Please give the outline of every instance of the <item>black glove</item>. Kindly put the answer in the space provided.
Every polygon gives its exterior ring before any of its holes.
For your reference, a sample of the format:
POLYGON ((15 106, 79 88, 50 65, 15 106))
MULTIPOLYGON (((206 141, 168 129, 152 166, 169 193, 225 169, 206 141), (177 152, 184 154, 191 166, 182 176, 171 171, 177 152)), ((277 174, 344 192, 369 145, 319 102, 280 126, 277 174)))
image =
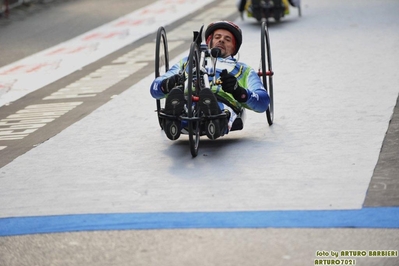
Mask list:
POLYGON ((232 94, 235 99, 239 102, 246 102, 248 98, 248 95, 247 90, 239 86, 236 78, 232 75, 228 73, 226 69, 225 69, 220 73, 220 78, 222 82, 222 90, 226 92, 232 94))
POLYGON ((161 84, 161 88, 162 90, 165 94, 170 92, 176 86, 181 84, 181 80, 180 82, 181 76, 178 74, 176 74, 172 76, 163 80, 161 84))

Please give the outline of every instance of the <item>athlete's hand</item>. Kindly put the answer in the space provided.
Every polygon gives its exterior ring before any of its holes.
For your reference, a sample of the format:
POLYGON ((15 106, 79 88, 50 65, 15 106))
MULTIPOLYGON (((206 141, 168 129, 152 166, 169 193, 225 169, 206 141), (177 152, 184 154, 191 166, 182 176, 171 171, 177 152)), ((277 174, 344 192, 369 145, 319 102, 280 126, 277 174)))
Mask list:
POLYGON ((222 87, 223 91, 224 91, 231 94, 237 89, 238 85, 236 77, 228 73, 226 69, 225 69, 221 72, 220 77, 221 82, 222 80, 222 87))
POLYGON ((221 72, 220 77, 221 82, 222 80, 222 90, 226 92, 232 94, 235 99, 239 102, 246 102, 248 98, 248 95, 247 90, 239 86, 236 77, 228 73, 226 69, 225 69, 221 72))
POLYGON ((178 74, 177 74, 163 80, 161 84, 161 88, 162 90, 165 94, 170 92, 173 88, 180 84, 181 76, 178 74))

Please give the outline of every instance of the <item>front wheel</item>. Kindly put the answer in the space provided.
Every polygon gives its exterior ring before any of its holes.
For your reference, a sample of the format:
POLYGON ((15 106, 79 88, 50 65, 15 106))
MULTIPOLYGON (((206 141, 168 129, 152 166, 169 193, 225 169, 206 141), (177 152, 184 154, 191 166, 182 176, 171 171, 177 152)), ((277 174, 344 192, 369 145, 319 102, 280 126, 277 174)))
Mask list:
POLYGON ((188 91, 187 106, 188 128, 189 134, 190 150, 193 157, 196 157, 198 154, 199 143, 200 137, 200 119, 199 115, 198 104, 192 100, 198 96, 200 88, 201 80, 200 71, 200 55, 198 46, 194 41, 190 47, 190 51, 188 60, 187 73, 188 71, 187 88, 188 91))

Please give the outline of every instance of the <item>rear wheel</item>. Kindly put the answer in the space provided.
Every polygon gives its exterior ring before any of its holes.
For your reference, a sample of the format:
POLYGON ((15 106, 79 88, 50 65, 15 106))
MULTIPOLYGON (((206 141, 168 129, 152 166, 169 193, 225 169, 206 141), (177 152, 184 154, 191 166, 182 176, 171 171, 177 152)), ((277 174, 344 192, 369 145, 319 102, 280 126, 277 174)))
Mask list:
POLYGON ((298 8, 298 14, 301 18, 302 15, 301 10, 301 1, 299 0, 289 0, 290 5, 294 6, 294 7, 298 8))
POLYGON ((273 86, 273 76, 271 54, 270 43, 268 31, 267 22, 263 22, 261 29, 261 56, 262 78, 262 82, 265 89, 268 93, 270 97, 270 102, 266 113, 267 120, 270 126, 273 124, 274 116, 274 109, 273 86))
MULTIPOLYGON (((169 60, 168 45, 167 40, 166 31, 164 27, 160 27, 157 32, 156 40, 155 59, 155 78, 156 78, 166 73, 169 69, 169 60)), ((156 100, 156 104, 159 123, 160 127, 163 128, 161 119, 159 115, 161 108, 164 104, 164 99, 162 100, 156 100)))
POLYGON ((193 101, 194 98, 198 97, 201 82, 200 69, 200 54, 198 45, 194 41, 190 47, 187 70, 188 73, 187 86, 188 93, 187 104, 188 128, 189 134, 190 150, 193 157, 196 157, 198 154, 199 143, 200 137, 200 120, 198 106, 197 102, 193 101))

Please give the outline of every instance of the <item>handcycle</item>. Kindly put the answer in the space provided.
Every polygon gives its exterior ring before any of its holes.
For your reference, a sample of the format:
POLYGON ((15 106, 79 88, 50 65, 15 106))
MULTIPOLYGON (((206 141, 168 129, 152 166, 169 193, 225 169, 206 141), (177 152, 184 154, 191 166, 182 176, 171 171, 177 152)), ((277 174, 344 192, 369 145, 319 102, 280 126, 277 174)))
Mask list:
MULTIPOLYGON (((211 50, 204 44, 202 44, 202 37, 203 25, 199 31, 193 31, 193 40, 190 46, 188 58, 187 62, 181 72, 183 79, 178 85, 185 93, 186 104, 184 113, 178 117, 168 115, 163 112, 163 100, 156 99, 156 110, 160 127, 163 129, 163 119, 178 120, 185 124, 183 133, 188 134, 191 154, 195 158, 198 154, 200 137, 205 135, 205 120, 211 124, 213 120, 226 117, 226 113, 214 115, 204 115, 199 108, 199 93, 202 89, 210 87, 218 84, 215 75, 217 50, 211 50), (206 58, 211 58, 213 67, 207 69, 205 66, 206 58)), ((261 57, 258 70, 258 75, 262 82, 264 88, 268 93, 270 98, 270 102, 266 112, 266 116, 269 126, 273 125, 274 115, 273 84, 273 75, 271 55, 270 41, 266 22, 262 22, 261 35, 261 57)), ((161 26, 158 29, 156 37, 155 64, 155 79, 169 70, 169 56, 167 36, 165 28, 161 26)), ((238 130, 242 129, 242 120, 246 110, 242 108, 236 111, 238 115, 233 124, 230 131, 238 130)))
POLYGON ((254 17, 257 21, 261 22, 266 21, 267 23, 271 17, 278 23, 285 15, 289 14, 289 6, 297 7, 298 11, 298 15, 301 16, 301 7, 300 0, 239 0, 238 6, 239 10, 245 11, 248 17, 254 17))

